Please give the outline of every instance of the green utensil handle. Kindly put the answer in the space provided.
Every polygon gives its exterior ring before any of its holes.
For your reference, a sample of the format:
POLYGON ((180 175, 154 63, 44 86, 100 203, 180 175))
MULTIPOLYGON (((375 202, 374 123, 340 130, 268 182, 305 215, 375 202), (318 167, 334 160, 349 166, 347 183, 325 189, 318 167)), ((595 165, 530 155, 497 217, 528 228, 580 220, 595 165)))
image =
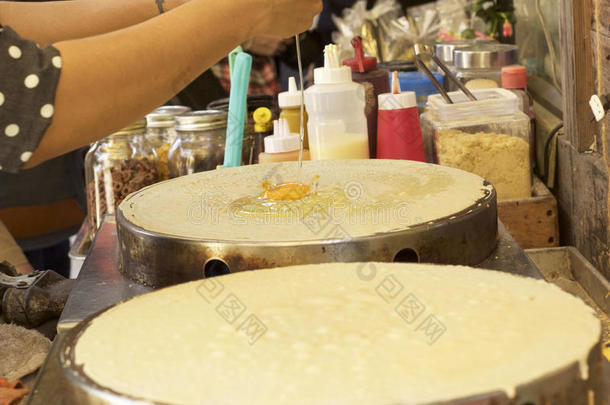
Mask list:
POLYGON ((231 76, 231 85, 228 116, 224 162, 223 167, 237 167, 241 165, 242 146, 246 119, 247 97, 250 75, 252 64, 252 58, 249 54, 242 52, 235 57, 233 72, 231 76))

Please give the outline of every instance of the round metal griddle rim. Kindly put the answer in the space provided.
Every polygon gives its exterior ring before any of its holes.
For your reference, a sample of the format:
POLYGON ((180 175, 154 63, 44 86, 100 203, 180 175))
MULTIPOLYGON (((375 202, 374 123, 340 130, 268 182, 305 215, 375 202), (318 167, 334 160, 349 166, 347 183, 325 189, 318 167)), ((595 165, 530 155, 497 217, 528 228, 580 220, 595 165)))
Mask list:
MULTIPOLYGON (((116 213, 117 225, 127 227, 133 234, 142 235, 152 238, 168 238, 189 243, 202 243, 211 244, 230 245, 242 247, 249 246, 281 247, 333 245, 338 243, 360 241, 364 242, 378 238, 394 237, 398 237, 402 234, 408 234, 415 233, 423 229, 429 230, 441 227, 450 222, 459 221, 486 210, 490 208, 489 204, 496 201, 496 191, 492 184, 484 180, 483 186, 487 187, 491 185, 491 189, 485 189, 485 195, 476 201, 469 207, 457 213, 430 221, 422 223, 403 229, 353 238, 343 239, 318 239, 298 241, 245 241, 219 240, 187 237, 159 232, 149 231, 139 226, 128 220, 120 206, 116 213)), ((130 195, 124 200, 122 204, 129 204, 129 200, 137 198, 138 194, 148 188, 147 187, 135 193, 130 195)))
POLYGON ((87 317, 66 333, 57 353, 59 364, 65 379, 69 380, 71 384, 75 385, 74 389, 85 391, 89 394, 106 401, 107 399, 113 401, 107 403, 118 403, 133 404, 127 401, 136 401, 136 403, 155 405, 172 405, 174 404, 134 397, 126 394, 122 394, 99 384, 88 376, 83 370, 83 366, 77 366, 74 357, 76 345, 80 337, 97 317, 121 304, 132 300, 141 296, 136 296, 99 311, 87 317), (72 366, 67 365, 68 360, 72 366))

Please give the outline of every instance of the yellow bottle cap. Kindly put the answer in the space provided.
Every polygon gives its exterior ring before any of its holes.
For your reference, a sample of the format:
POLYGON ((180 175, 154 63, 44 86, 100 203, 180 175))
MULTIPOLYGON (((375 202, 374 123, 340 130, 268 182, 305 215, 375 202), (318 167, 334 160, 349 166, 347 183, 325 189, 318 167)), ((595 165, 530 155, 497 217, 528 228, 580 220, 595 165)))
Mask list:
POLYGON ((270 109, 266 107, 260 107, 255 110, 253 114, 253 118, 255 122, 255 132, 267 132, 271 130, 272 126, 271 119, 272 121, 272 113, 270 109))

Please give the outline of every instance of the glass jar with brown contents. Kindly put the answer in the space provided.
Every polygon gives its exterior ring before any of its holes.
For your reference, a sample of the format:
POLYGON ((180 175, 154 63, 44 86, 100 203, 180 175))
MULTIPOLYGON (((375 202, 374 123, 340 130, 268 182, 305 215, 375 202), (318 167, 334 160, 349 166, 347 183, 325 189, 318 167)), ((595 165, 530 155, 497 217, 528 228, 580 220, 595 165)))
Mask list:
POLYGON ((93 144, 85 158, 85 165, 87 188, 88 217, 90 229, 95 232, 99 226, 103 215, 108 213, 113 214, 122 200, 129 194, 158 181, 158 160, 155 150, 145 137, 145 121, 141 120, 93 144))
MULTIPOLYGON (((188 113, 176 117, 176 130, 177 136, 169 151, 169 177, 173 178, 194 173, 212 170, 223 164, 224 158, 227 121, 227 113, 219 110, 207 110, 188 113)), ((242 158, 243 162, 249 162, 251 140, 243 139, 242 158)))
POLYGON ((175 116, 183 114, 191 111, 190 107, 182 106, 162 106, 146 116, 147 126, 147 139, 154 147, 159 160, 159 165, 158 169, 159 177, 159 181, 167 180, 169 178, 168 173, 168 156, 169 150, 176 137, 175 127, 175 116))

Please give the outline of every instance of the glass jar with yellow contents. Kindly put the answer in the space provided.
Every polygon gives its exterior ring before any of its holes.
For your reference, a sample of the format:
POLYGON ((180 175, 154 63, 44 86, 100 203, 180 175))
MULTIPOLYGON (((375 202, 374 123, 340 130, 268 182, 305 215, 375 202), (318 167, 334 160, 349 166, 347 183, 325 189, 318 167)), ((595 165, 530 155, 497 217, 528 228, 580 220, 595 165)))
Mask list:
POLYGON ((139 120, 131 125, 93 144, 85 158, 85 168, 89 227, 92 232, 99 228, 103 214, 114 214, 121 201, 130 194, 158 181, 158 160, 153 146, 145 139, 145 120, 139 120))
POLYGON ((191 111, 190 107, 182 106, 162 106, 146 116, 147 126, 147 139, 154 147, 159 160, 159 165, 158 169, 159 177, 159 181, 167 180, 169 178, 168 173, 168 156, 169 150, 176 137, 175 126, 175 116, 183 114, 191 111))

